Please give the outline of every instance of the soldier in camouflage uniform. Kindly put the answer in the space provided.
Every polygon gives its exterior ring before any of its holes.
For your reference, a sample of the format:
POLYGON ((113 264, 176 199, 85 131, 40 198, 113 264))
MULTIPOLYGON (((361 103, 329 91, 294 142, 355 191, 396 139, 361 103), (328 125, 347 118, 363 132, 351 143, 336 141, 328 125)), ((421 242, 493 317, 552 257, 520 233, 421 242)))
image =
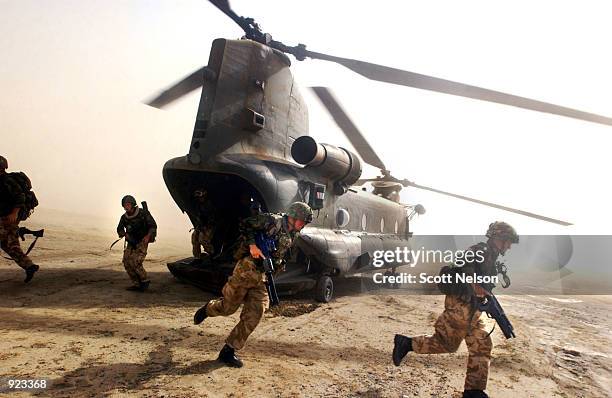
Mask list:
POLYGON ((265 213, 247 218, 241 223, 240 230, 243 240, 237 252, 238 261, 232 275, 222 289, 223 297, 210 301, 196 312, 194 316, 194 324, 200 324, 207 317, 232 315, 243 304, 239 322, 230 333, 219 355, 219 360, 233 367, 242 367, 242 361, 236 356, 235 351, 243 348, 249 336, 257 326, 269 304, 262 263, 263 254, 255 243, 256 234, 260 232, 264 233, 269 237, 275 237, 277 250, 271 255, 276 272, 284 271, 284 257, 294 241, 296 235, 308 223, 312 221, 312 210, 307 204, 300 202, 295 202, 289 208, 286 215, 265 213))
MULTIPOLYGON (((435 331, 432 336, 407 337, 402 335, 395 335, 393 355, 393 361, 396 366, 400 365, 401 361, 408 352, 412 351, 418 354, 435 354, 455 352, 464 339, 469 352, 463 398, 485 398, 489 396, 484 392, 486 388, 492 348, 492 341, 480 318, 481 312, 477 310, 479 301, 490 292, 495 285, 491 284, 482 285, 474 284, 467 284, 458 287, 457 294, 447 294, 445 298, 445 309, 434 324, 435 331)), ((519 238, 515 230, 508 224, 504 222, 495 222, 490 225, 486 234, 487 242, 481 242, 469 248, 473 253, 482 252, 482 257, 475 255, 476 259, 485 259, 481 262, 475 261, 465 263, 463 273, 468 275, 497 276, 496 261, 499 255, 504 255, 513 243, 519 243, 519 238)))
POLYGON ((125 269, 133 283, 127 290, 136 291, 143 291, 147 289, 150 283, 143 265, 147 252, 148 244, 155 241, 157 227, 156 223, 149 211, 143 208, 139 208, 134 197, 130 195, 126 195, 121 202, 125 212, 121 217, 117 229, 117 233, 120 238, 124 236, 126 242, 122 261, 125 269))
POLYGON ((209 199, 207 190, 203 189, 199 189, 194 192, 196 215, 193 232, 191 238, 192 246, 192 250, 194 258, 198 259, 202 258, 202 254, 201 249, 203 248, 205 252, 205 256, 209 256, 213 253, 214 249, 212 241, 215 230, 215 209, 210 199, 209 199))
POLYGON ((18 183, 6 170, 8 167, 8 160, 0 155, 0 246, 26 273, 25 283, 29 282, 33 277, 39 266, 33 263, 29 257, 25 255, 20 246, 18 234, 18 224, 25 217, 22 217, 26 199, 26 194, 18 183))

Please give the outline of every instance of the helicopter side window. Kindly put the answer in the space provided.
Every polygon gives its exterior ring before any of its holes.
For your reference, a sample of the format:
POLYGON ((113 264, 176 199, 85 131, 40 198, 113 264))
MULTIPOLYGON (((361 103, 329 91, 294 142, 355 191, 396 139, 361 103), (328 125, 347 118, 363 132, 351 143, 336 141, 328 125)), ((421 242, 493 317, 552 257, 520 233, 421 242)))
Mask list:
POLYGON ((336 215, 336 223, 339 228, 344 228, 349 224, 350 220, 350 215, 348 211, 345 209, 341 208, 337 210, 336 215))

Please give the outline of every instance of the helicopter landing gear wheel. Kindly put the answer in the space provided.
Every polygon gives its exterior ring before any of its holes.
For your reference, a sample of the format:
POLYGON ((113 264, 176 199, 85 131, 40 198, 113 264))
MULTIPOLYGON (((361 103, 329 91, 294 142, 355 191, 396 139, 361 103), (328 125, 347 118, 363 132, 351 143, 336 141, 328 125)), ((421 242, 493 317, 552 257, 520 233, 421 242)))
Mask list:
POLYGON ((328 276, 324 275, 319 278, 315 287, 315 299, 320 302, 327 303, 332 300, 334 287, 332 279, 328 276))

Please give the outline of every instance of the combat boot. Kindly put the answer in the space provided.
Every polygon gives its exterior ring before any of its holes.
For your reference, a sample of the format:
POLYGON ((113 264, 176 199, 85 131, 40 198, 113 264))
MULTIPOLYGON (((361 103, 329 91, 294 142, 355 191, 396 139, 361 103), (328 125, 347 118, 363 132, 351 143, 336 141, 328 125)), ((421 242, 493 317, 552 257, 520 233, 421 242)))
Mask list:
POLYGON ((243 362, 237 357, 233 348, 226 344, 222 349, 219 354, 218 360, 222 362, 231 367, 239 368, 243 366, 243 362))
POLYGON ((392 356, 394 365, 399 366, 402 360, 407 354, 408 352, 412 351, 412 338, 397 334, 396 334, 394 338, 394 347, 392 356))
POLYGON ((197 310, 195 314, 194 315, 194 324, 197 325, 203 322, 207 317, 206 309, 208 305, 208 303, 207 302, 204 306, 197 310))
POLYGON ((33 264, 25 270, 26 274, 26 278, 24 279, 24 283, 27 283, 31 281, 35 273, 39 270, 39 266, 35 264, 33 264))
POLYGON ((482 390, 464 390, 462 398, 489 398, 489 396, 482 390))
POLYGON ((140 285, 132 285, 126 288, 125 289, 129 291, 141 291, 141 289, 140 285))
POLYGON ((147 290, 150 284, 150 281, 144 281, 139 283, 139 290, 142 291, 143 291, 147 290))

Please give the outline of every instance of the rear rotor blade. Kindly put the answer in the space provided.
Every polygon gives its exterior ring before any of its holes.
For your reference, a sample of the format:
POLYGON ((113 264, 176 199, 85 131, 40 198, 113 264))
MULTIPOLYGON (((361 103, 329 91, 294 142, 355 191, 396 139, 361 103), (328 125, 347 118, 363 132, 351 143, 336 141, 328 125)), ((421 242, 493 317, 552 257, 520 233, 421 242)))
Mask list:
POLYGON ((612 126, 612 118, 527 98, 452 81, 389 67, 357 60, 345 58, 304 50, 302 55, 315 59, 325 60, 337 63, 369 79, 399 85, 485 101, 568 117, 601 124, 612 126))
POLYGON ((513 208, 493 203, 456 194, 421 185, 415 183, 410 181, 405 180, 402 182, 404 186, 411 186, 416 188, 430 191, 464 200, 499 209, 514 213, 533 218, 565 226, 569 226, 574 224, 560 220, 513 208))
POLYGON ((206 67, 203 67, 183 79, 170 87, 151 100, 146 103, 153 107, 161 109, 168 104, 203 86, 204 76, 204 71, 206 67))
POLYGON ((210 4, 211 3, 217 8, 233 20, 248 34, 248 32, 246 31, 243 18, 239 16, 232 10, 228 0, 209 0, 210 4))
POLYGON ((330 90, 325 87, 310 87, 333 118, 338 126, 344 133, 355 149, 365 162, 382 170, 386 170, 385 165, 350 118, 340 105, 338 101, 334 98, 330 90))
POLYGON ((221 11, 232 19, 239 18, 237 14, 232 10, 228 0, 209 0, 210 4, 211 3, 221 11))
POLYGON ((264 44, 268 44, 272 40, 271 36, 262 32, 260 26, 251 18, 247 18, 240 16, 233 11, 230 6, 228 0, 209 0, 213 5, 229 17, 237 24, 241 27, 244 32, 246 37, 264 44))

